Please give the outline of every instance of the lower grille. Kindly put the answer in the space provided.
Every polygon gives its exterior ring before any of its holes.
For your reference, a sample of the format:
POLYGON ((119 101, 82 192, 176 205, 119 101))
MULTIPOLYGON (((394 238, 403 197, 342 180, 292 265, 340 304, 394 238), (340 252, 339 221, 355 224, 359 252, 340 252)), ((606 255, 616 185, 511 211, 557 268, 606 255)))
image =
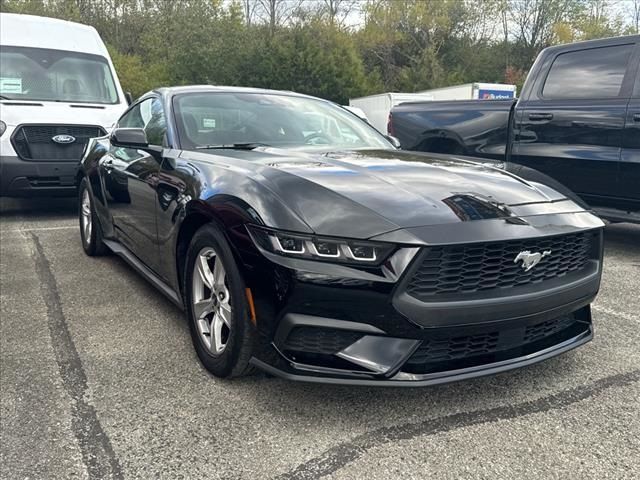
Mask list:
POLYGON ((403 372, 419 374, 469 367, 473 365, 490 363, 535 352, 561 342, 566 339, 573 337, 588 329, 590 322, 578 319, 573 315, 567 315, 533 325, 516 328, 492 331, 462 336, 455 336, 424 341, 412 355, 402 368, 403 372))
POLYGON ((12 143, 17 154, 22 160, 79 161, 90 138, 99 137, 106 134, 101 127, 95 126, 53 125, 23 125, 18 128, 12 137, 12 143), (53 137, 59 135, 67 135, 76 138, 72 143, 60 144, 53 141, 53 137))
POLYGON ((297 327, 290 332, 284 344, 284 349, 293 351, 315 353, 331 355, 337 353, 363 337, 361 333, 343 330, 321 328, 315 327, 297 327))
POLYGON ((407 293, 417 299, 426 302, 459 297, 480 292, 501 291, 533 284, 537 284, 583 270, 587 266, 596 234, 591 231, 565 235, 533 239, 475 244, 427 247, 421 259, 420 264, 407 285, 407 293), (551 252, 541 258, 540 262, 528 271, 523 270, 523 263, 515 261, 520 252, 551 252))

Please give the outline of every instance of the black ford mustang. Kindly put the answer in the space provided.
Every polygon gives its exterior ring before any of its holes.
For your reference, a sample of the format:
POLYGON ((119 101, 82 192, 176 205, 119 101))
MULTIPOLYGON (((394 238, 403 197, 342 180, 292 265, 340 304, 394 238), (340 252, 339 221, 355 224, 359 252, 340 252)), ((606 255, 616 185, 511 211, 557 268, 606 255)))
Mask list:
POLYGON ((543 360, 590 341, 593 333, 589 305, 599 289, 602 261, 602 222, 556 189, 517 177, 508 171, 457 157, 397 151, 392 142, 351 113, 327 101, 289 92, 206 86, 162 89, 145 94, 123 115, 111 135, 91 140, 81 164, 79 183, 81 243, 89 256, 112 251, 120 255, 187 313, 195 349, 205 367, 219 377, 239 376, 257 367, 278 376, 297 380, 376 385, 426 385, 502 371, 543 360))

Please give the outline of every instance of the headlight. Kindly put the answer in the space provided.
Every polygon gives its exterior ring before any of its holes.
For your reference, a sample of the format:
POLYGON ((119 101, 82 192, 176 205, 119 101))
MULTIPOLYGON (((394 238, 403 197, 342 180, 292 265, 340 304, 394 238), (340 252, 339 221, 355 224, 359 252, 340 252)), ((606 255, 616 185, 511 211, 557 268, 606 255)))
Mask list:
POLYGON ((396 245, 384 243, 328 237, 279 231, 253 225, 247 225, 249 233, 258 248, 274 254, 295 258, 336 263, 380 265, 396 250, 396 245))
POLYGON ((0 136, 2 136, 6 130, 6 123, 0 120, 0 136))

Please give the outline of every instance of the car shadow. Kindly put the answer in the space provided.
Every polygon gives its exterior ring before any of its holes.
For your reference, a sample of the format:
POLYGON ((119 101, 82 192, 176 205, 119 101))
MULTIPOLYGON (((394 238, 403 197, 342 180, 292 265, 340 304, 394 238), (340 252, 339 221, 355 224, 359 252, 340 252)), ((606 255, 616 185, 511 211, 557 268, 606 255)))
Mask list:
POLYGON ((12 198, 2 197, 0 200, 0 216, 3 218, 10 218, 14 217, 29 220, 44 220, 54 218, 72 218, 76 216, 77 212, 77 199, 73 197, 32 198, 12 198))

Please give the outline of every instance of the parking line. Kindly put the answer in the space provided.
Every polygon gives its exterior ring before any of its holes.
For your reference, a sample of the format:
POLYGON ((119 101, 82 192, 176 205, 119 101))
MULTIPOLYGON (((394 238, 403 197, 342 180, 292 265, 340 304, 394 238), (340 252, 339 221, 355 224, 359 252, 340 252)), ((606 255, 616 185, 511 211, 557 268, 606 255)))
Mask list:
POLYGON ((46 227, 26 228, 24 229, 20 228, 18 229, 0 230, 0 234, 6 233, 29 232, 33 232, 51 230, 75 229, 79 229, 78 225, 68 226, 46 227))

